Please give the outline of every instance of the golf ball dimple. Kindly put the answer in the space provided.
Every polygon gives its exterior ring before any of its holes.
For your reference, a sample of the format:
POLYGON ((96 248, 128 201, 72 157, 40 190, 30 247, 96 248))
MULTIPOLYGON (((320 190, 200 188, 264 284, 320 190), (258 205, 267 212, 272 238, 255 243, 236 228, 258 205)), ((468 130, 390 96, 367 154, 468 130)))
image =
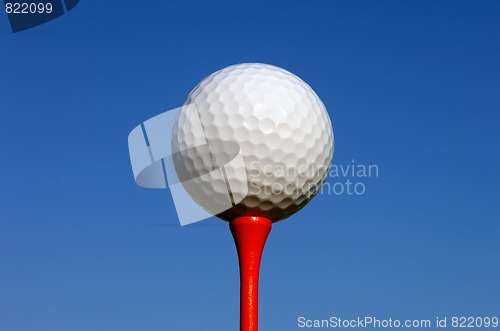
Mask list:
POLYGON ((179 178, 191 179, 189 184, 183 183, 185 189, 205 210, 225 220, 230 220, 242 216, 260 216, 268 218, 275 222, 290 216, 306 205, 319 190, 325 179, 332 159, 334 141, 331 123, 325 107, 314 91, 303 81, 288 71, 271 65, 255 63, 246 63, 231 66, 214 73, 200 82, 188 96, 174 124, 172 139, 173 161, 179 178), (230 206, 222 211, 214 205, 229 197, 231 201, 230 206), (230 162, 239 152, 242 162, 230 162), (188 104, 196 107, 187 108, 188 104), (228 146, 225 142, 234 143, 228 146), (221 173, 216 172, 220 167, 221 173))

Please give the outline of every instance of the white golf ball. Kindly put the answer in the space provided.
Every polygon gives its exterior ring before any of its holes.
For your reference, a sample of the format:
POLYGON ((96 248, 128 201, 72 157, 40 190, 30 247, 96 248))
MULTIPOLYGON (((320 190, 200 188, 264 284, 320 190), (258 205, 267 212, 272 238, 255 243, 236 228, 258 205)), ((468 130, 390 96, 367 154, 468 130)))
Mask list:
POLYGON ((333 154, 334 139, 330 119, 323 103, 309 85, 293 74, 276 66, 256 63, 246 63, 231 66, 216 72, 199 83, 188 96, 175 122, 172 134, 173 161, 178 176, 190 196, 207 211, 225 220, 229 220, 242 216, 260 216, 269 218, 274 222, 284 219, 301 209, 317 194, 327 175, 333 154))

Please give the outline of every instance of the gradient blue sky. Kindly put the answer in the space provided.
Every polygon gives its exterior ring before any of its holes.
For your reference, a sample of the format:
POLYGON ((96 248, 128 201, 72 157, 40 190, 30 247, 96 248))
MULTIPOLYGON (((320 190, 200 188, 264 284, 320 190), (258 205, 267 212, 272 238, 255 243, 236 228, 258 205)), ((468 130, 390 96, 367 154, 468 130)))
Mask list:
POLYGON ((434 318, 438 316, 500 316, 500 156, 500 1, 323 1, 181 2, 161 1, 153 2, 84 0, 68 14, 37 28, 12 34, 5 14, 0 14, 0 161, 0 331, 237 330, 239 317, 238 268, 235 249, 227 224, 214 218, 189 227, 179 227, 171 197, 167 190, 148 190, 135 186, 128 157, 127 135, 138 123, 181 104, 191 89, 205 76, 228 65, 243 62, 265 62, 286 68, 312 85, 329 110, 335 133, 334 163, 347 165, 351 162, 379 165, 379 178, 367 179, 365 196, 319 195, 297 215, 275 225, 265 249, 261 275, 260 325, 262 330, 297 330, 297 317, 322 318, 374 315, 380 318, 434 318))

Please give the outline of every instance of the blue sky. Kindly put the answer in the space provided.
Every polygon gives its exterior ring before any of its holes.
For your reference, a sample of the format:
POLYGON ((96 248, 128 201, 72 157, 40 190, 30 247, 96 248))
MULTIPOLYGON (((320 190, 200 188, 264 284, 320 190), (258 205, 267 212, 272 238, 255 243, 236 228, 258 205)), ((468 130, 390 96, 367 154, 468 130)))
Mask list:
MULTIPOLYGON (((493 1, 286 1, 234 3, 98 1, 86 0, 57 20, 13 35, 5 15, 0 14, 0 110, 3 124, 0 134, 0 330, 19 331, 98 330, 237 330, 239 315, 237 254, 226 222, 215 219, 180 228, 169 192, 165 190, 145 190, 135 185, 128 156, 127 135, 139 122, 181 105, 189 91, 204 77, 225 66, 242 62, 262 62, 284 67, 309 83, 323 100, 331 117, 335 134, 334 164, 377 164, 379 177, 355 179, 366 186, 365 195, 320 195, 295 216, 274 225, 265 250, 261 275, 260 320, 261 330, 298 330, 297 318, 351 317, 373 315, 382 318, 412 319, 460 316, 500 316, 500 179, 499 134, 500 116, 500 3, 493 1)), ((329 178, 329 184, 345 179, 329 178)))

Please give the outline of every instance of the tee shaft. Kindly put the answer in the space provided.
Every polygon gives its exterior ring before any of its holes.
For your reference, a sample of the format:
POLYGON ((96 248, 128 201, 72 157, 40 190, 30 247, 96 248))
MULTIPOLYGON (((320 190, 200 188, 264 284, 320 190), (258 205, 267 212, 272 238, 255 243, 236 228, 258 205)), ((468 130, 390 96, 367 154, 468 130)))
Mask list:
POLYGON ((258 293, 259 273, 262 253, 265 245, 266 240, 272 228, 272 222, 268 218, 260 217, 246 217, 238 217, 230 222, 230 227, 236 246, 239 260, 240 278, 240 331, 258 331, 258 293))

